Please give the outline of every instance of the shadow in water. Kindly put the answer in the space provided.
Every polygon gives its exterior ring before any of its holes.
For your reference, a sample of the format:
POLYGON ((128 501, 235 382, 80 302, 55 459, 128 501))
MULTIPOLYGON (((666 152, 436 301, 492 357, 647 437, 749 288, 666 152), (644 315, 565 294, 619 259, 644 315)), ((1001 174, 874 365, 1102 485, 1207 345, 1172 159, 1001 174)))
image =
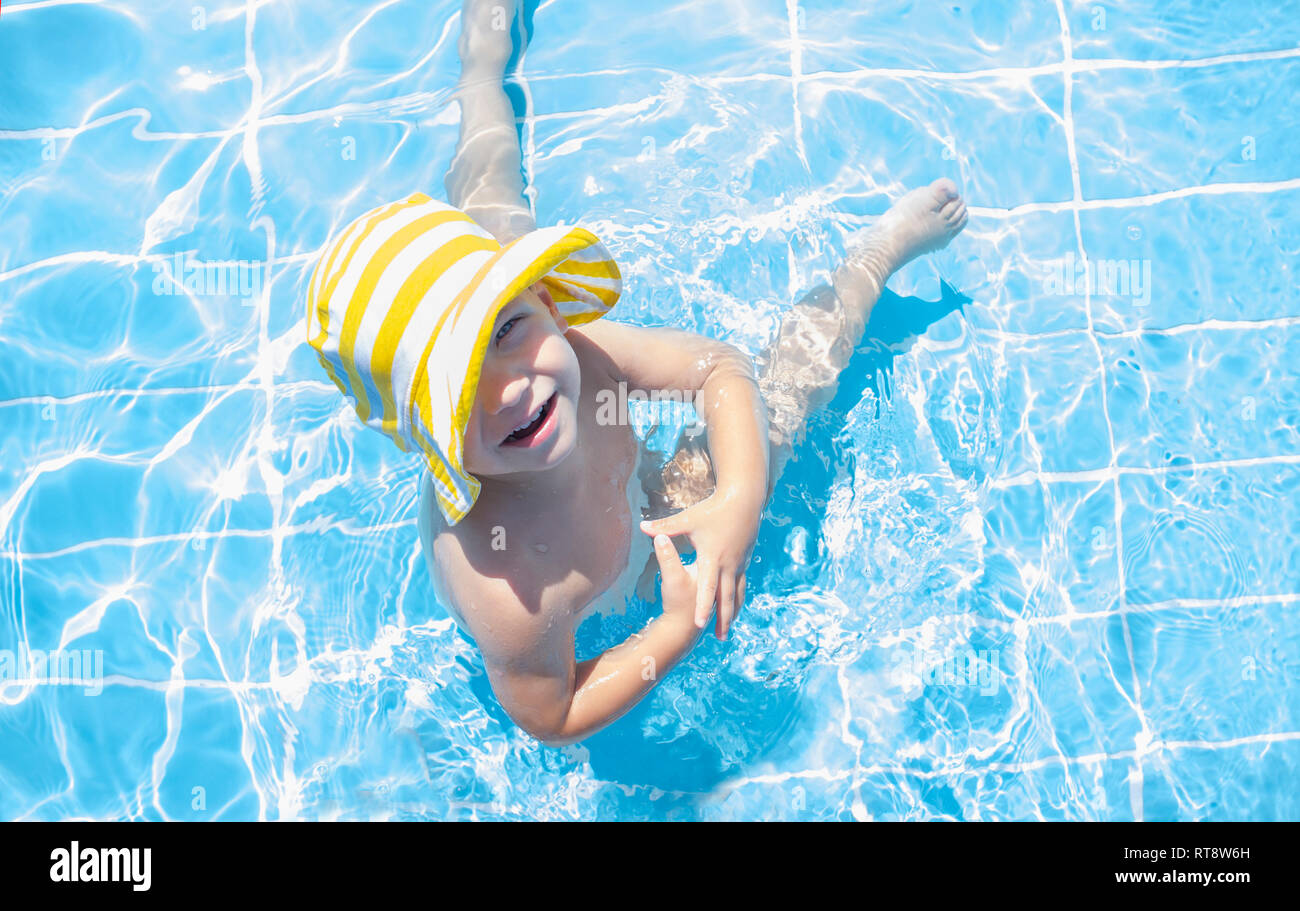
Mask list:
POLYGON ((881 407, 892 399, 894 364, 929 328, 953 312, 961 312, 971 299, 942 281, 940 298, 935 301, 900 296, 887 289, 877 303, 853 357, 840 376, 837 391, 831 403, 809 416, 805 437, 790 458, 770 500, 748 577, 757 590, 778 596, 801 588, 820 571, 817 555, 827 553, 820 538, 829 493, 839 473, 859 454, 845 448, 840 435, 849 414, 870 392, 876 404, 875 416, 879 417, 881 407), (789 531, 797 526, 806 530, 809 536, 798 546, 807 556, 807 562, 797 565, 786 550, 789 531))
POLYGON ((522 53, 531 42, 535 34, 534 19, 540 0, 526 0, 522 4, 521 15, 523 31, 521 35, 519 19, 512 24, 512 33, 514 48, 505 68, 503 88, 512 107, 516 118, 518 139, 522 148, 525 141, 524 130, 528 109, 527 100, 522 86, 510 76, 517 70, 522 53))

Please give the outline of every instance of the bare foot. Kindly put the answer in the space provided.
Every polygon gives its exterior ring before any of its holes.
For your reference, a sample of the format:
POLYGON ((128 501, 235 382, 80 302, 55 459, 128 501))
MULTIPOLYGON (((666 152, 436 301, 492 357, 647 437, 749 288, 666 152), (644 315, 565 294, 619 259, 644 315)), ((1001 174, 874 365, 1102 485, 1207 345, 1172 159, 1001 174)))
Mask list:
POLYGON ((967 209, 953 181, 942 177, 925 187, 912 190, 890 208, 867 233, 864 240, 852 249, 832 277, 832 285, 839 298, 846 306, 850 320, 845 329, 848 336, 857 339, 889 277, 904 265, 919 256, 943 248, 963 229, 967 221, 967 209))
POLYGON ((927 186, 910 191, 884 214, 873 228, 872 234, 877 235, 893 255, 890 272, 895 271, 918 256, 944 248, 963 228, 967 221, 967 210, 954 182, 947 178, 940 178, 927 186))
POLYGON ((890 276, 916 257, 945 247, 967 224, 967 208, 951 179, 941 178, 924 187, 912 190, 890 208, 867 233, 865 239, 851 251, 833 277, 833 285, 837 293, 864 322, 890 276))

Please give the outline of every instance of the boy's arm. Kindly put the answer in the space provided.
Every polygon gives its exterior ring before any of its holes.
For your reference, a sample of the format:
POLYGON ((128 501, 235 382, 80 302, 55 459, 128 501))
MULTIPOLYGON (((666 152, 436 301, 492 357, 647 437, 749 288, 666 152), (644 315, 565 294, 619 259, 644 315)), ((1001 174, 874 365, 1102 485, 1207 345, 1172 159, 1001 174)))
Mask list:
POLYGON ((626 381, 632 390, 698 393, 696 400, 708 430, 718 488, 749 490, 762 486, 764 496, 767 466, 766 411, 759 393, 752 360, 732 345, 677 329, 632 327, 607 318, 589 323, 571 331, 580 333, 607 353, 616 376, 626 381))
POLYGON ((717 485, 715 495, 686 511, 642 526, 647 533, 690 534, 699 556, 696 623, 703 627, 716 595, 718 607, 717 636, 724 638, 736 610, 736 595, 743 595, 745 571, 769 491, 767 474, 769 463, 766 410, 759 392, 751 360, 734 346, 681 330, 631 327, 606 318, 575 329, 606 352, 617 374, 635 389, 698 392, 696 403, 706 424, 717 485))
POLYGON ((496 625, 496 634, 483 650, 493 691, 511 718, 531 735, 553 746, 579 741, 616 720, 633 707, 692 647, 702 631, 693 622, 695 586, 667 536, 658 536, 654 544, 663 576, 663 612, 641 631, 597 657, 574 665, 572 629, 561 623, 548 624, 541 640, 515 635, 513 630, 496 625))

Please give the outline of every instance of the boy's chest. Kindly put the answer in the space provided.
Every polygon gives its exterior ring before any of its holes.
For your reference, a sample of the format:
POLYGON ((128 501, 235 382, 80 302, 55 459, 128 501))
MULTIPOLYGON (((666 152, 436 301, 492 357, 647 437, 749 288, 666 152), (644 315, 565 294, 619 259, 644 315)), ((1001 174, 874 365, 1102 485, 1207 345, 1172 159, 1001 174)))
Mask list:
POLYGON ((552 492, 543 506, 519 505, 517 509, 501 508, 479 515, 482 542, 494 552, 494 559, 523 601, 544 610, 565 604, 579 611, 615 583, 626 568, 633 534, 641 534, 635 525, 642 517, 632 515, 628 500, 628 485, 639 483, 634 471, 637 453, 636 442, 628 427, 607 428, 594 439, 584 483, 578 489, 552 492))
POLYGON ((543 565, 542 576, 549 576, 558 563, 569 568, 562 582, 565 602, 584 606, 609 588, 619 577, 627 565, 631 539, 642 516, 632 516, 628 501, 628 485, 639 483, 633 470, 636 456, 635 438, 627 428, 606 428, 612 432, 594 447, 586 482, 581 488, 558 500, 554 509, 541 514, 531 532, 532 563, 543 565))

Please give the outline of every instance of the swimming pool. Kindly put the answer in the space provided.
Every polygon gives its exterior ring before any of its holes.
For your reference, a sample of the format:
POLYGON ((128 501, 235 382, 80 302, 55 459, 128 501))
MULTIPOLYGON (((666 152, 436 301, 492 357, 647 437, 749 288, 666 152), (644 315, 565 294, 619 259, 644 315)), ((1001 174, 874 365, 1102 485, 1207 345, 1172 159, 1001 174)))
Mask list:
MULTIPOLYGON (((908 266, 891 284, 833 404, 817 416, 776 492, 755 553, 747 605, 726 644, 709 637, 628 716, 578 746, 546 749, 514 728, 492 697, 477 654, 432 595, 416 529, 419 467, 357 421, 304 344, 301 301, 316 253, 332 230, 371 206, 422 189, 438 196, 455 141, 458 3, 206 4, 5 2, 0 43, 0 453, 0 818, 271 819, 1267 819, 1300 817, 1300 549, 1300 405, 1298 268, 1300 20, 1267 3, 878 2, 649 3, 632 22, 615 4, 543 2, 534 12, 535 37, 512 84, 540 223, 591 223, 619 258, 627 284, 618 319, 696 329, 757 353, 793 299, 827 277, 847 239, 905 189, 951 175, 972 205, 970 226, 946 251, 908 266)), ((623 616, 592 618, 579 633, 580 656, 616 641, 647 616, 635 601, 623 616)))

